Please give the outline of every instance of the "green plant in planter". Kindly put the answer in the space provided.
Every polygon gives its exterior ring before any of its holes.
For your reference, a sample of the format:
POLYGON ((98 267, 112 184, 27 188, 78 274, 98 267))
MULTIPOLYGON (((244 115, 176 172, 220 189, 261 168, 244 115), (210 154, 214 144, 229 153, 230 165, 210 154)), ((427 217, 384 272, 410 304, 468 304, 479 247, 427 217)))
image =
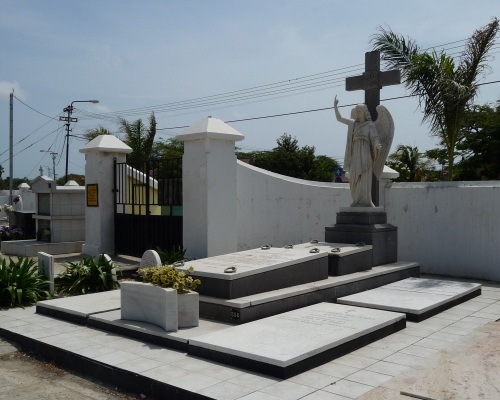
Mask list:
POLYGON ((57 276, 55 282, 57 290, 61 295, 76 295, 101 292, 116 289, 120 286, 116 276, 120 271, 116 269, 114 263, 101 254, 96 261, 93 257, 85 258, 76 263, 70 262, 63 265, 66 270, 57 276))
POLYGON ((48 280, 43 276, 39 272, 36 261, 28 258, 18 257, 17 261, 12 260, 0 259, 0 307, 5 308, 30 306, 40 300, 50 299, 49 289, 50 285, 48 280))
POLYGON ((191 291, 195 291, 197 287, 202 282, 198 279, 194 279, 190 274, 194 271, 194 267, 188 267, 186 272, 179 270, 172 265, 164 265, 164 266, 145 268, 138 269, 138 273, 142 276, 144 282, 149 283, 166 288, 172 288, 178 291, 176 293, 183 294, 191 291))

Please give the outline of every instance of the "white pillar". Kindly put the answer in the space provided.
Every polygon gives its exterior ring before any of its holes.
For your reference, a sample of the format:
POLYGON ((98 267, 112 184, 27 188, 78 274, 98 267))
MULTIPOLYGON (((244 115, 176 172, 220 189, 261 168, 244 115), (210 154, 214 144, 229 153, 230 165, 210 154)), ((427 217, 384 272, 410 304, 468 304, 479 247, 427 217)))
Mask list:
POLYGON ((385 192, 392 184, 392 180, 399 178, 399 172, 396 171, 387 166, 384 166, 383 170, 379 184, 379 205, 384 208, 384 211, 386 211, 385 192))
POLYGON ((187 251, 185 255, 189 258, 202 258, 225 254, 237 251, 237 162, 235 152, 235 142, 245 139, 243 135, 219 119, 208 117, 192 125, 177 135, 176 139, 184 142, 183 169, 183 246, 187 251))
POLYGON ((82 249, 82 253, 92 256, 104 253, 115 255, 114 230, 114 202, 113 183, 114 175, 113 170, 115 157, 118 162, 126 162, 126 155, 133 150, 113 135, 99 135, 78 151, 85 154, 86 163, 85 168, 86 200, 85 205, 85 243, 82 249), (89 185, 92 185, 92 194, 97 187, 97 202, 89 197, 89 185))

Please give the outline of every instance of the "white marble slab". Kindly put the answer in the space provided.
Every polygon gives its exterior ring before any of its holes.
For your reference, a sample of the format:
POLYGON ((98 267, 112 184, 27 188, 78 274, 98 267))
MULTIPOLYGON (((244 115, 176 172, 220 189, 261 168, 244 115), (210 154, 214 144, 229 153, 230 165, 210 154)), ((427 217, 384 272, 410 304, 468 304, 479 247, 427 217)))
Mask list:
POLYGON ((480 284, 465 282, 457 282, 445 280, 441 280, 417 278, 407 278, 407 279, 363 292, 339 298, 337 302, 342 304, 408 313, 419 315, 445 304, 455 300, 481 288, 480 284))
POLYGON ((310 253, 310 249, 302 248, 291 248, 293 249, 271 247, 265 250, 259 248, 196 260, 186 262, 184 266, 176 266, 179 270, 184 270, 188 267, 192 266, 195 270, 194 275, 202 277, 209 277, 224 280, 233 280, 293 265, 307 261, 326 257, 326 252, 310 253), (224 272, 234 270, 234 272, 224 272))
POLYGON ((166 331, 178 331, 178 296, 177 291, 171 288, 164 288, 147 283, 129 281, 121 283, 121 319, 126 320, 144 322, 159 326, 166 331))
POLYGON ((37 308, 41 307, 74 315, 77 315, 87 317, 92 314, 102 312, 120 309, 121 290, 112 290, 109 291, 78 296, 73 296, 54 299, 41 301, 37 303, 37 308))
POLYGON ((190 340, 190 345, 249 359, 280 367, 287 367, 387 326, 405 318, 403 314, 391 312, 354 307, 329 303, 321 303, 270 317, 194 338, 190 340))
POLYGON ((356 246, 355 244, 337 243, 322 242, 314 243, 308 243, 293 245, 293 249, 303 249, 309 251, 313 249, 317 249, 321 253, 335 254, 339 256, 344 256, 358 253, 372 249, 372 245, 356 246), (332 250, 336 250, 333 253, 332 250))

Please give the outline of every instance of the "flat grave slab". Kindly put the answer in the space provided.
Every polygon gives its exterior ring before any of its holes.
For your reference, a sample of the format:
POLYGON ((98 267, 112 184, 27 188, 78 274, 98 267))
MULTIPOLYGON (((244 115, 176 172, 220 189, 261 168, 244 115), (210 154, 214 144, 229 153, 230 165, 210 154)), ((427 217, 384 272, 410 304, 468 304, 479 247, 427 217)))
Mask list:
POLYGON ((157 325, 139 321, 134 321, 122 319, 120 310, 116 310, 90 315, 88 321, 88 326, 130 337, 178 350, 187 351, 189 340, 194 337, 228 328, 232 326, 228 324, 204 319, 199 319, 199 326, 190 328, 181 328, 174 332, 167 332, 157 325))
POLYGON ((188 353, 197 356, 208 358, 215 361, 256 371, 285 379, 331 360, 404 328, 406 324, 404 314, 328 303, 320 303, 314 305, 200 336, 190 339, 188 353))
POLYGON ((418 278, 409 278, 396 282, 363 292, 339 298, 337 302, 342 304, 399 312, 405 313, 408 320, 415 321, 421 321, 454 306, 481 294, 481 285, 476 283, 462 282, 458 282, 446 280, 442 280, 418 278))
POLYGON ((113 290, 104 292, 78 296, 73 296, 41 301, 36 304, 36 312, 42 314, 81 324, 86 324, 88 317, 93 314, 120 309, 120 290, 113 290))
POLYGON ((361 244, 332 243, 326 242, 311 242, 294 245, 294 248, 303 249, 310 251, 316 249, 321 253, 328 253, 328 268, 330 276, 340 276, 371 269, 373 261, 373 250, 371 245, 361 244))
POLYGON ((194 269, 193 276, 202 280, 202 284, 196 289, 200 294, 220 298, 231 299, 316 281, 328 278, 328 259, 326 253, 316 252, 312 253, 307 249, 263 247, 256 249, 249 250, 191 261, 177 268, 184 270, 191 265, 194 269))

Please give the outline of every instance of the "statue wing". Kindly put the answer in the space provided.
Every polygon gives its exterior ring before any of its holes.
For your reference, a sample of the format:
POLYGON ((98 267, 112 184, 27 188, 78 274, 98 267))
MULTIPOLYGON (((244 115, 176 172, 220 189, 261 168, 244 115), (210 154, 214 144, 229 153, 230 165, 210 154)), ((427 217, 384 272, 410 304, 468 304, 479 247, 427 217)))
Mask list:
POLYGON ((386 107, 380 105, 376 107, 378 117, 375 123, 376 127, 382 147, 377 157, 374 161, 373 168, 373 172, 378 179, 380 179, 387 158, 391 147, 394 135, 394 122, 392 117, 386 107))

